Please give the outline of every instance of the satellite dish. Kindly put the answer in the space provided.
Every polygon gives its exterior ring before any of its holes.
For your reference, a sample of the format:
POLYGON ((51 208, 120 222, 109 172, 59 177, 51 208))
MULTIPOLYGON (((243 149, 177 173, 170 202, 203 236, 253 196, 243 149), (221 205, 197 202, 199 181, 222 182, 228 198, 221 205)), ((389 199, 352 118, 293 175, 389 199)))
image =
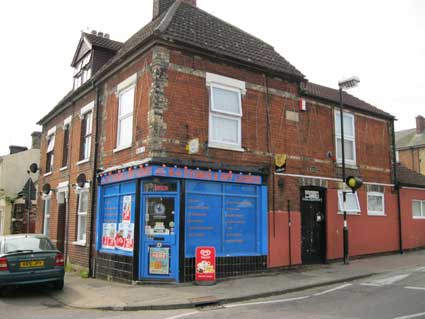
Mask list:
POLYGON ((30 172, 34 174, 39 170, 38 165, 36 163, 32 163, 29 168, 30 172))
POLYGON ((77 180, 77 185, 81 188, 83 188, 85 186, 87 179, 86 181, 86 176, 83 172, 82 174, 78 175, 77 180))
POLYGON ((50 184, 46 183, 48 184, 44 184, 42 190, 43 188, 43 192, 46 196, 47 195, 50 193, 51 189, 51 188, 50 184))

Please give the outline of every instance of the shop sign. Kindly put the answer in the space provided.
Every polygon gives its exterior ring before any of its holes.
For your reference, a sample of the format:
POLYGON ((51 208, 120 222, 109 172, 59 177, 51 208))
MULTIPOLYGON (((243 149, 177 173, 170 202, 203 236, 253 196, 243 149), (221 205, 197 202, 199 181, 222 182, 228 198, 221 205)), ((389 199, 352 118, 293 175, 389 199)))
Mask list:
POLYGON ((216 279, 216 252, 214 247, 197 247, 196 250, 196 278, 195 278, 198 283, 215 283, 216 279))
POLYGON ((170 266, 169 262, 170 258, 170 248, 168 247, 150 247, 149 250, 149 273, 152 275, 169 275, 170 271, 170 266))

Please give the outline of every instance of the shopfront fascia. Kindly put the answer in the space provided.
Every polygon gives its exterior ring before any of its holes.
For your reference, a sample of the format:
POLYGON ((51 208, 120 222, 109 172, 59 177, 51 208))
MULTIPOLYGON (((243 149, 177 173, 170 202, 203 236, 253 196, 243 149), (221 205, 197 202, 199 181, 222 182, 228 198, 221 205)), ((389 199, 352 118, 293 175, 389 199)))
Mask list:
POLYGON ((195 273, 195 248, 201 246, 213 246, 217 253, 217 272, 219 278, 246 274, 265 270, 267 266, 268 245, 267 204, 267 187, 263 185, 262 177, 256 175, 218 171, 149 165, 145 165, 100 175, 99 180, 96 245, 99 258, 98 264, 102 276, 116 278, 124 274, 126 280, 147 281, 155 280, 179 282, 193 281, 195 273))

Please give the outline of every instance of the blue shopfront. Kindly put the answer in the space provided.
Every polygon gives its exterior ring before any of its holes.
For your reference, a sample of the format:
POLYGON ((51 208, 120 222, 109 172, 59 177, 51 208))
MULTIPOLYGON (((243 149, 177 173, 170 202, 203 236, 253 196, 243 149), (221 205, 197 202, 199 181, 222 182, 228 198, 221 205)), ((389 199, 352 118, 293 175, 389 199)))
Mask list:
POLYGON ((262 177, 248 174, 151 165, 133 167, 101 175, 98 192, 96 245, 97 249, 96 268, 96 276, 128 281, 171 281, 176 282, 193 281, 195 272, 195 249, 199 246, 214 246, 217 253, 217 278, 241 275, 265 270, 267 266, 268 240, 267 227, 267 188, 262 183, 262 177))

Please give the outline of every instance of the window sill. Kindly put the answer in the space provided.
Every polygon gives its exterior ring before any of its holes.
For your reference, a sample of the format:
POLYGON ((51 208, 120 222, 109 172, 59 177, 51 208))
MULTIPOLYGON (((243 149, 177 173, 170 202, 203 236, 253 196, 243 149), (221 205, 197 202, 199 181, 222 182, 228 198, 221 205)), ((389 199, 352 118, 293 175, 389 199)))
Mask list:
POLYGON ((43 175, 43 177, 47 177, 51 175, 52 175, 52 171, 48 172, 43 175))
POLYGON ((80 160, 82 161, 77 162, 77 165, 81 165, 89 162, 90 161, 89 157, 88 159, 80 160))
POLYGON ((413 217, 414 220, 425 220, 425 216, 423 217, 413 217))
MULTIPOLYGON (((355 216, 359 216, 362 214, 359 212, 346 212, 348 216, 349 215, 355 216)), ((338 211, 338 215, 343 215, 344 213, 345 212, 338 211)))
POLYGON ((220 149, 232 151, 240 152, 244 152, 246 151, 242 148, 238 146, 226 144, 214 143, 209 143, 208 146, 209 148, 220 149))
POLYGON ((127 146, 122 146, 118 147, 113 150, 113 153, 117 153, 124 150, 128 149, 132 147, 132 145, 125 145, 127 146))
POLYGON ((78 241, 71 243, 75 246, 79 246, 84 247, 86 246, 86 241, 78 241))
POLYGON ((68 169, 68 167, 66 166, 61 168, 60 167, 60 171, 64 171, 68 169))
MULTIPOLYGON (((350 162, 346 162, 345 165, 346 168, 351 169, 358 170, 359 168, 357 164, 355 163, 350 162)), ((336 164, 337 167, 342 168, 342 163, 341 161, 337 161, 336 164)))
POLYGON ((368 216, 375 217, 387 217, 387 215, 383 213, 372 213, 368 212, 368 216))

